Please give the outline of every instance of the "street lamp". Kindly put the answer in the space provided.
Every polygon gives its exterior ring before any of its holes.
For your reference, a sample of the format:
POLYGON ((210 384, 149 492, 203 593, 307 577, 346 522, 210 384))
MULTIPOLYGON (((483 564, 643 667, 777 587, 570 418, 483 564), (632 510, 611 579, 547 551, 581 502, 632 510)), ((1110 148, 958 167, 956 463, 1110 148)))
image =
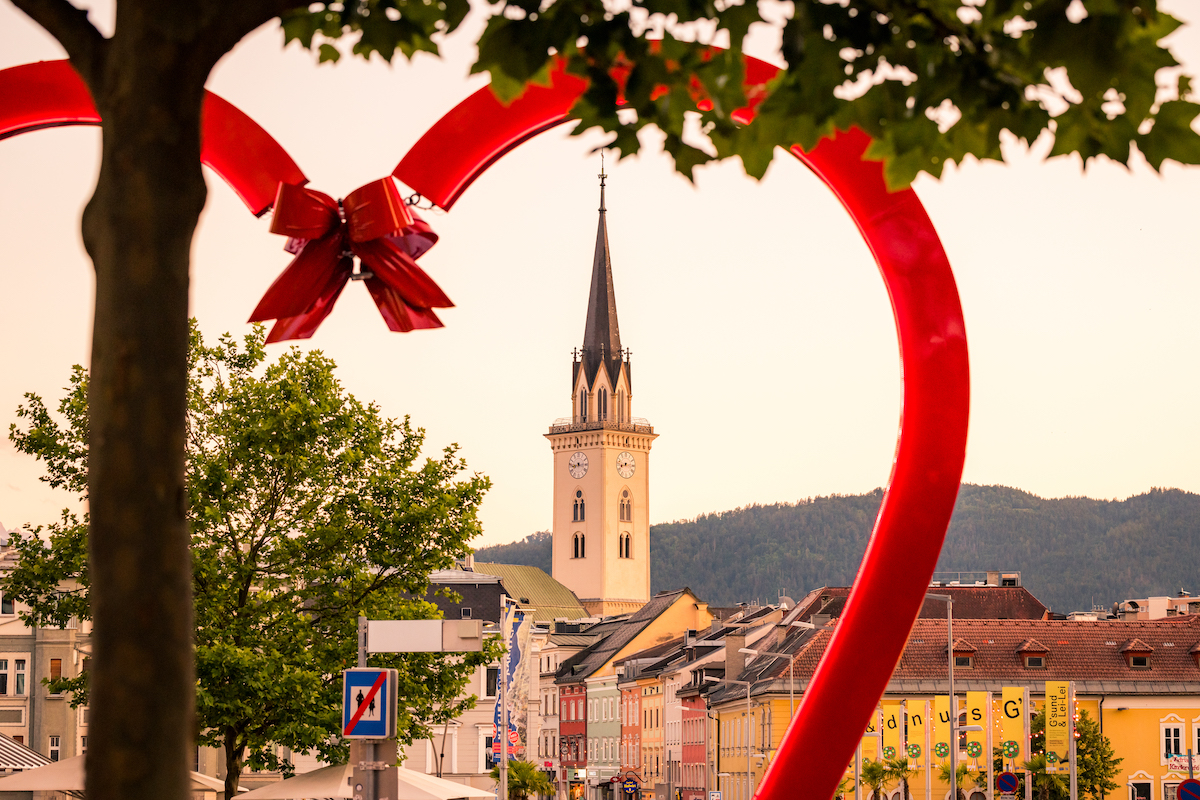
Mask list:
POLYGON ((732 679, 717 678, 712 676, 704 676, 704 682, 722 683, 746 686, 746 704, 747 716, 746 720, 747 730, 747 741, 746 764, 747 785, 749 790, 749 796, 753 797, 753 782, 751 770, 751 752, 753 727, 751 723, 751 692, 752 682, 732 679))
POLYGON ((762 651, 752 648, 740 648, 739 652, 747 654, 756 657, 762 655, 789 659, 789 721, 794 715, 794 654, 790 654, 770 651, 762 651))
POLYGON ((956 732, 958 713, 954 690, 954 662, 955 658, 953 648, 952 621, 953 596, 926 592, 925 598, 946 603, 947 611, 948 651, 948 692, 950 700, 950 740, 951 744, 950 753, 951 800, 957 800, 958 796, 957 773, 957 765, 958 743, 956 732))

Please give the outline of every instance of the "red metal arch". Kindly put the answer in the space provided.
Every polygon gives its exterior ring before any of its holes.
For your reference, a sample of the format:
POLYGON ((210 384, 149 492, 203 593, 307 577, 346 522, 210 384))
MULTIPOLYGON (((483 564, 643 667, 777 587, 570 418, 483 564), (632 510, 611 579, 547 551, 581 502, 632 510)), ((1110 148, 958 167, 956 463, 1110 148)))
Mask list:
MULTIPOLYGON (((305 185, 307 178, 282 147, 260 126, 234 106, 215 94, 208 91, 203 111, 201 160, 224 179, 257 217, 265 213, 273 203, 279 183, 305 185)), ((101 121, 86 85, 66 60, 21 65, 0 71, 0 139, 45 128, 79 125, 99 125, 101 121)))
MULTIPOLYGON (((899 659, 934 570, 957 495, 965 454, 969 405, 969 370, 964 320, 951 268, 931 221, 912 188, 887 192, 880 163, 862 160, 870 138, 858 129, 823 140, 809 153, 796 146, 790 150, 831 188, 855 221, 876 260, 890 296, 898 332, 903 380, 901 426, 889 485, 853 589, 824 656, 756 796, 770 800, 831 798, 899 659)), ((505 107, 484 87, 450 111, 421 138, 395 169, 392 175, 447 210, 470 184, 501 156, 539 133, 571 119, 570 110, 586 86, 582 78, 555 72, 550 87, 530 87, 520 99, 505 107)), ((747 84, 763 84, 777 69, 759 60, 747 59, 747 84)))

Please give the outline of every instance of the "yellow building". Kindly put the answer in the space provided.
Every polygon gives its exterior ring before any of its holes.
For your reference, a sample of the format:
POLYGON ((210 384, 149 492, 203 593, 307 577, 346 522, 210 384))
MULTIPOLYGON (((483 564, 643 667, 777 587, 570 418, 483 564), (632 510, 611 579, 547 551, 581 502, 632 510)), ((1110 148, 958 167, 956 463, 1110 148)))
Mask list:
MULTIPOLYGON (((1200 752, 1200 615, 1146 621, 954 620, 955 698, 963 723, 967 692, 992 692, 991 745, 999 747, 1001 691, 1005 687, 1028 688, 1031 714, 1043 705, 1046 681, 1073 681, 1078 708, 1097 721, 1121 762, 1112 797, 1133 800, 1175 800, 1175 786, 1188 776, 1186 752, 1200 752)), ((906 701, 911 709, 932 709, 935 696, 947 693, 948 652, 945 620, 921 619, 916 623, 882 702, 906 701)), ((761 743, 762 759, 751 754, 750 779, 756 787, 778 748, 789 719, 788 658, 760 656, 748 664, 741 678, 753 684, 751 726, 761 743)), ((745 717, 745 693, 729 687, 712 703, 717 717, 710 735, 720 737, 721 769, 737 778, 726 790, 725 800, 750 800, 738 775, 745 775, 747 747, 739 720, 745 717)), ((816 631, 778 631, 758 649, 794 654, 797 698, 801 698, 836 624, 816 631)), ((934 756, 928 789, 923 769, 909 783, 912 797, 945 800, 950 788, 936 777, 939 759, 934 756)), ((981 788, 968 791, 968 800, 986 800, 992 796, 981 788)), ((936 741, 939 720, 931 713, 931 741, 936 741)), ((965 748, 960 748, 959 763, 972 763, 965 748)), ((897 787, 892 786, 887 797, 899 799, 897 787)), ((978 759, 986 771, 986 758, 978 759)))
POLYGON ((635 612, 650 599, 650 552, 648 486, 650 450, 656 435, 647 420, 632 417, 631 365, 620 339, 607 230, 602 177, 598 229, 582 350, 572 358, 572 417, 557 420, 546 435, 554 455, 553 576, 573 591, 591 615, 602 616, 635 612))

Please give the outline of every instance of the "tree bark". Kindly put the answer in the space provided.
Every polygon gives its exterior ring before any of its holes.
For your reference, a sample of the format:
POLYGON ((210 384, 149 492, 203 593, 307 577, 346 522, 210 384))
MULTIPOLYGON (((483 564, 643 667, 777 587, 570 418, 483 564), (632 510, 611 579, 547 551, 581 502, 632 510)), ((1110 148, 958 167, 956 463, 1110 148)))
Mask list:
POLYGON ((229 798, 236 798, 238 790, 245 752, 245 746, 239 743, 239 736, 236 730, 231 727, 226 729, 224 740, 225 768, 225 790, 224 797, 229 798))
POLYGON ((118 36, 110 40, 108 58, 91 90, 103 120, 103 157, 96 190, 83 215, 84 244, 95 265, 96 289, 89 397, 91 436, 89 462, 91 596, 95 631, 86 794, 94 800, 157 800, 190 795, 187 764, 194 744, 194 675, 190 564, 184 472, 188 329, 189 251, 206 192, 200 165, 200 117, 207 69, 174 37, 142 16, 118 10, 118 36))

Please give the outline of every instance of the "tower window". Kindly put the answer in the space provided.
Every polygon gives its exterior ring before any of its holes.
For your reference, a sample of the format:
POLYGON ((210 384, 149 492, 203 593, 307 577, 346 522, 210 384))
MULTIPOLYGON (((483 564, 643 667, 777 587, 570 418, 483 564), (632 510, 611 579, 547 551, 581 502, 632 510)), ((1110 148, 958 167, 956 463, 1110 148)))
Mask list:
POLYGON ((624 533, 620 535, 619 544, 619 557, 628 559, 632 557, 631 552, 631 535, 628 533, 624 533))
POLYGON ((577 522, 581 521, 585 521, 585 502, 582 496, 581 490, 577 490, 574 504, 573 521, 577 522))
POLYGON ((586 422, 588 417, 587 398, 587 394, 585 390, 581 390, 579 394, 579 414, 581 422, 586 422))
POLYGON ((582 533, 576 533, 574 536, 574 546, 573 557, 579 559, 586 557, 585 542, 585 535, 582 533))
POLYGON ((617 406, 617 415, 619 423, 624 423, 626 420, 625 397, 623 390, 619 390, 616 398, 617 406))
POLYGON ((619 501, 619 520, 623 522, 632 522, 632 500, 629 496, 629 490, 622 490, 622 496, 619 501))
POLYGON ((600 388, 598 393, 597 420, 607 420, 607 390, 603 388, 600 388))

